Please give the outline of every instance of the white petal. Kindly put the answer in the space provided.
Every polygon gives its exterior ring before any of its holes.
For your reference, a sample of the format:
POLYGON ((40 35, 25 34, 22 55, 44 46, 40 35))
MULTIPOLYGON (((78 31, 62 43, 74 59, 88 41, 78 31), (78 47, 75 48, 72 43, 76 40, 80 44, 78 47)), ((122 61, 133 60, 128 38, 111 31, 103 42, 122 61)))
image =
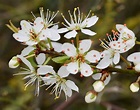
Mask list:
POLYGON ((126 32, 126 33, 129 39, 130 38, 132 39, 135 38, 135 36, 134 32, 127 28, 126 28, 122 31, 126 32))
POLYGON ((66 77, 70 74, 66 67, 67 66, 61 66, 58 71, 58 75, 62 78, 66 77))
POLYGON ((58 25, 54 25, 54 26, 50 28, 53 29, 57 30, 58 29, 58 25))
POLYGON ((72 31, 71 31, 65 34, 64 37, 68 39, 73 38, 71 37, 75 38, 77 34, 78 33, 74 30, 72 31))
POLYGON ((101 56, 101 55, 98 51, 94 50, 92 50, 86 54, 85 59, 92 63, 96 63, 100 60, 101 56))
POLYGON ((96 34, 96 33, 88 29, 81 29, 81 32, 87 35, 88 35, 92 36, 96 34))
POLYGON ((20 22, 21 28, 22 30, 28 34, 29 34, 30 31, 32 31, 32 27, 30 23, 25 20, 23 20, 20 22))
POLYGON ((96 16, 92 16, 92 17, 87 19, 87 26, 85 27, 90 27, 94 25, 98 20, 98 17, 96 16))
POLYGON ((50 40, 57 41, 60 39, 60 35, 58 34, 57 30, 53 29, 46 29, 42 31, 42 34, 40 38, 42 39, 42 37, 46 38, 50 38, 50 40))
POLYGON ((61 86, 64 92, 66 97, 68 96, 69 97, 73 96, 72 95, 72 90, 64 84, 61 84, 61 86))
POLYGON ((117 49, 118 50, 125 47, 125 45, 119 40, 115 41, 111 41, 109 44, 109 46, 113 49, 117 49))
POLYGON ((110 55, 111 58, 111 56, 109 50, 103 50, 105 51, 101 52, 101 58, 105 58, 103 57, 110 55))
POLYGON ((125 52, 131 49, 135 44, 135 39, 129 39, 131 40, 127 40, 125 43, 125 46, 122 50, 122 52, 125 52))
POLYGON ((83 28, 85 28, 87 25, 87 18, 85 18, 83 22, 82 22, 80 26, 83 28))
POLYGON ((61 52, 62 50, 61 51, 62 44, 57 42, 51 42, 52 44, 52 46, 56 52, 61 52))
POLYGON ((88 64, 84 63, 81 63, 80 66, 80 70, 82 75, 86 77, 90 76, 90 74, 91 76, 93 72, 91 68, 88 64))
POLYGON ((78 92, 79 92, 79 88, 77 87, 73 81, 69 80, 68 79, 65 83, 69 88, 78 92))
POLYGON ((96 67, 96 68, 100 69, 104 69, 107 68, 111 63, 112 61, 113 60, 108 57, 106 55, 98 64, 96 67))
POLYGON ((39 53, 41 54, 37 55, 36 60, 38 65, 39 64, 40 65, 44 63, 46 59, 46 55, 43 53, 39 53))
POLYGON ((140 52, 136 52, 131 54, 127 57, 127 59, 128 61, 133 62, 140 62, 140 52))
POLYGON ((18 59, 19 57, 23 63, 28 66, 28 67, 32 72, 34 70, 33 66, 31 64, 27 59, 20 55, 17 55, 18 59))
POLYGON ((115 53, 113 60, 114 64, 118 64, 120 60, 120 53, 115 53))
POLYGON ((50 75, 46 77, 42 77, 40 78, 44 81, 45 85, 51 85, 55 84, 57 80, 55 79, 57 78, 55 78, 50 75))
POLYGON ((77 52, 76 53, 76 49, 74 45, 69 43, 64 43, 62 46, 61 50, 67 55, 67 56, 72 57, 76 56, 77 52))
POLYGON ((79 45, 79 49, 80 53, 84 54, 86 52, 90 49, 92 42, 91 40, 87 39, 85 40, 81 40, 79 45))
POLYGON ((53 29, 50 29, 51 37, 49 37, 50 39, 54 41, 58 41, 60 39, 60 35, 58 34, 57 30, 53 29))
POLYGON ((32 51, 34 50, 34 47, 29 46, 25 48, 24 48, 21 53, 22 56, 26 56, 27 55, 32 51))
POLYGON ((125 27, 125 26, 121 24, 116 24, 116 28, 120 33, 125 27))
POLYGON ((58 28, 58 33, 64 33, 68 31, 68 29, 66 28, 60 28, 59 30, 58 28))
POLYGON ((54 71, 52 66, 50 66, 44 65, 46 66, 41 66, 37 69, 37 73, 40 75, 47 75, 45 74, 49 73, 55 74, 55 71, 54 71))
POLYGON ((95 73, 97 74, 93 74, 92 77, 93 79, 98 80, 101 78, 102 74, 103 73, 95 73))
POLYGON ((37 44, 39 42, 34 40, 35 41, 31 40, 28 40, 30 41, 23 42, 27 45, 32 46, 37 44))
POLYGON ((72 74, 76 74, 77 73, 79 69, 78 64, 78 62, 72 62, 68 64, 67 65, 67 70, 72 74))
MULTIPOLYGON (((57 42, 51 42, 53 49, 57 52, 61 52, 62 50, 62 44, 57 42)), ((51 48, 50 47, 49 43, 48 42, 47 45, 46 43, 47 47, 51 48)))
POLYGON ((124 30, 120 33, 119 38, 120 40, 121 38, 124 42, 124 38, 126 41, 131 39, 135 39, 135 34, 132 32, 134 31, 132 31, 127 28, 123 29, 124 30))
POLYGON ((37 17, 34 22, 34 26, 33 27, 35 34, 38 34, 40 31, 41 33, 41 31, 44 26, 43 19, 41 17, 37 17))
POLYGON ((104 82, 105 86, 106 85, 110 82, 111 78, 111 75, 110 75, 107 77, 106 78, 104 82))
POLYGON ((29 40, 30 38, 30 36, 28 34, 21 30, 19 30, 18 33, 14 33, 13 36, 17 41, 21 42, 25 42, 29 40))

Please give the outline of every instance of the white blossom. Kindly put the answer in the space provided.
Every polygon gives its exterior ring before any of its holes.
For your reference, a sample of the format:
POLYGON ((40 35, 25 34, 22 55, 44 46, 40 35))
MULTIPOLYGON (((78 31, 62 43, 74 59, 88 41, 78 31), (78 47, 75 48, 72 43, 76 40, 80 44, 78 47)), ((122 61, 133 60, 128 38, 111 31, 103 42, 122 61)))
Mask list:
POLYGON ((42 41, 40 40, 45 40, 46 38, 41 34, 42 32, 43 27, 44 29, 43 20, 41 18, 37 17, 34 22, 34 23, 29 22, 25 20, 23 20, 20 22, 21 28, 22 29, 17 32, 19 33, 14 33, 13 36, 16 40, 23 43, 27 45, 33 45, 38 44, 38 42, 42 41))
POLYGON ((106 68, 111 65, 115 64, 115 65, 119 63, 120 59, 120 53, 117 51, 113 49, 109 48, 108 50, 104 50, 101 54, 103 58, 98 64, 96 67, 100 69, 102 69, 106 68))
POLYGON ((106 35, 108 36, 108 40, 110 41, 103 40, 105 41, 100 40, 101 42, 101 46, 104 48, 106 49, 102 52, 102 56, 103 58, 96 67, 100 69, 102 69, 106 68, 111 65, 118 64, 120 60, 120 53, 124 53, 131 49, 135 44, 136 37, 135 37, 134 33, 125 26, 126 25, 117 24, 116 27, 119 32, 111 31, 113 32, 113 36, 110 35, 106 35))
POLYGON ((66 68, 66 66, 61 66, 57 73, 55 73, 55 71, 51 69, 49 70, 46 68, 48 67, 42 66, 39 71, 42 71, 43 70, 46 75, 45 77, 42 77, 43 80, 46 85, 50 85, 49 86, 47 89, 54 85, 53 89, 52 89, 51 93, 54 93, 56 97, 54 98, 59 98, 61 94, 62 90, 65 94, 66 99, 68 98, 66 97, 71 97, 72 93, 72 90, 79 92, 79 89, 78 88, 73 81, 64 79, 66 77, 70 74, 69 73, 66 68))
POLYGON ((43 29, 41 34, 43 35, 41 36, 45 36, 43 37, 48 38, 52 40, 53 41, 58 41, 60 39, 60 35, 58 33, 58 23, 54 23, 53 20, 55 18, 59 11, 55 12, 57 13, 53 12, 52 12, 47 9, 47 11, 45 15, 44 16, 44 11, 42 7, 40 9, 40 13, 41 17, 38 18, 42 19, 44 27, 44 29, 43 29))
POLYGON ((90 11, 89 13, 84 19, 83 14, 83 13, 80 12, 79 7, 77 8, 75 8, 73 14, 73 16, 70 12, 69 10, 70 20, 72 21, 68 22, 64 16, 63 14, 62 16, 64 19, 66 23, 66 24, 63 23, 64 26, 66 26, 66 28, 63 28, 59 29, 59 33, 69 32, 65 34, 64 37, 68 39, 73 38, 71 37, 75 38, 78 30, 81 30, 81 32, 87 35, 88 35, 92 36, 96 34, 96 33, 88 29, 84 29, 87 28, 88 28, 92 26, 98 21, 98 17, 97 16, 93 16, 89 17, 90 15, 90 11), (79 15, 76 15, 77 14, 79 15))
POLYGON ((41 17, 35 17, 34 15, 35 19, 33 23, 25 20, 23 20, 20 22, 21 28, 21 30, 17 31, 19 32, 13 34, 13 36, 17 41, 22 42, 22 43, 28 45, 32 45, 30 46, 38 44, 39 42, 43 40, 47 40, 48 37, 51 40, 56 41, 60 39, 60 35, 58 33, 58 27, 57 23, 53 23, 53 21, 52 21, 57 14, 59 12, 55 13, 51 13, 48 9, 46 15, 44 18, 43 8, 40 8, 40 11, 41 17))
MULTIPOLYGON (((44 54, 39 54, 36 58, 37 64, 39 64, 38 68, 39 67, 37 70, 25 57, 24 57, 21 55, 17 55, 17 57, 29 68, 21 68, 24 70, 19 72, 20 73, 14 74, 17 75, 27 75, 22 78, 26 80, 29 79, 25 84, 25 91, 26 89, 29 85, 31 85, 35 84, 36 86, 35 95, 37 95, 38 97, 39 93, 40 83, 41 79, 40 75, 41 75, 43 74, 39 71, 40 67, 44 62, 46 58, 42 58, 44 57, 44 54)), ((47 67, 51 68, 53 67, 49 66, 47 67)))
POLYGON ((127 51, 132 48, 135 44, 136 38, 134 33, 132 32, 134 31, 132 31, 125 26, 127 25, 118 24, 117 23, 116 28, 119 32, 120 34, 119 35, 119 39, 117 40, 125 45, 124 51, 127 51))
POLYGON ((101 57, 99 52, 95 50, 93 50, 89 51, 91 44, 92 43, 91 40, 83 40, 81 41, 80 42, 79 47, 77 50, 76 47, 72 44, 68 43, 64 43, 62 46, 62 50, 67 56, 71 57, 71 62, 67 64, 67 69, 71 74, 75 74, 79 71, 80 71, 82 75, 86 77, 90 76, 93 72, 91 67, 90 67, 89 63, 96 63, 100 60, 100 56, 101 57))

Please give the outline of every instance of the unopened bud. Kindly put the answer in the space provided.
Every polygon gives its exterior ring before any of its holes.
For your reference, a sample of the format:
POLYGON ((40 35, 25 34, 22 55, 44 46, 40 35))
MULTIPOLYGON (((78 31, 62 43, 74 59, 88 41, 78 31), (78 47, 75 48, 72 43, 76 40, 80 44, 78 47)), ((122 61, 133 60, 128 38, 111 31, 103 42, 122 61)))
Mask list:
POLYGON ((140 63, 139 63, 135 65, 134 69, 138 72, 140 72, 140 63))
POLYGON ((93 83, 93 87, 96 92, 101 92, 104 88, 105 86, 103 81, 97 81, 93 83))
POLYGON ((97 97, 95 93, 91 91, 90 91, 86 93, 85 100, 86 103, 91 103, 95 101, 97 97))
POLYGON ((12 68, 17 68, 19 65, 18 57, 16 56, 12 57, 12 58, 9 62, 9 67, 12 68))
POLYGON ((138 92, 139 90, 139 83, 135 82, 130 85, 130 90, 133 92, 138 92))

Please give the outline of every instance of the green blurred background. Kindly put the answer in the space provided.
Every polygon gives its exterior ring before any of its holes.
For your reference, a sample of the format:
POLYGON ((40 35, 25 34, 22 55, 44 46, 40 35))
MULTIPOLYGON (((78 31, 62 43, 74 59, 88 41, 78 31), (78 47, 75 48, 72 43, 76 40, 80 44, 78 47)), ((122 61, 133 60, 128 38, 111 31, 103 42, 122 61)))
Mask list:
MULTIPOLYGON (((41 88, 40 96, 34 96, 34 86, 29 86, 25 92, 24 89, 24 85, 25 81, 23 81, 21 76, 13 76, 13 73, 17 73, 18 69, 9 69, 7 64, 11 57, 20 53, 21 50, 25 47, 15 40, 12 36, 13 33, 4 25, 11 19, 14 24, 19 27, 19 22, 24 19, 29 20, 33 19, 33 16, 31 14, 31 10, 37 17, 39 14, 39 7, 44 7, 44 10, 49 9, 52 11, 56 11, 58 10, 64 14, 68 19, 68 10, 74 11, 72 8, 79 7, 81 11, 86 15, 90 10, 100 18, 96 25, 91 28, 93 30, 98 34, 91 38, 95 41, 93 48, 97 48, 100 50, 102 49, 98 46, 99 42, 98 39, 105 37, 106 33, 110 33, 112 29, 115 29, 115 24, 119 23, 123 24, 127 24, 131 31, 132 29, 140 42, 140 0, 0 0, 0 110, 140 110, 140 92, 136 93, 130 93, 129 87, 130 83, 136 80, 137 76, 133 75, 125 74, 119 74, 113 75, 110 83, 106 87, 104 91, 100 93, 95 103, 87 104, 84 100, 84 96, 86 92, 92 89, 91 85, 93 81, 90 77, 89 79, 85 78, 81 78, 78 76, 70 76, 79 86, 80 90, 79 94, 73 92, 73 96, 66 102, 63 93, 61 98, 54 100, 54 95, 49 94, 50 90, 46 91, 44 87, 41 88)), ((134 51, 140 51, 140 48, 136 45, 135 48, 131 50, 126 54, 124 56, 134 51)), ((60 12, 55 19, 55 21, 63 21, 60 12)), ((62 38, 61 42, 66 41, 62 38)), ((86 38, 86 35, 81 37, 86 38)), ((60 22, 60 27, 62 26, 60 22)))

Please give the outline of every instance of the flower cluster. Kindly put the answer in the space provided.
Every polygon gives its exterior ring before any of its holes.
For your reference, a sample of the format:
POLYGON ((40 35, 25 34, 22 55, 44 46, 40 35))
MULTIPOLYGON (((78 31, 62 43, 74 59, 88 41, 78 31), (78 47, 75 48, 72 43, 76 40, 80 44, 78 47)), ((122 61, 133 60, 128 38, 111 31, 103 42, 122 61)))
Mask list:
MULTIPOLYGON (((34 21, 32 22, 28 20, 22 20, 20 23, 21 28, 17 28, 11 23, 6 25, 14 32, 13 37, 22 44, 28 46, 22 50, 21 54, 15 56, 10 59, 9 64, 9 68, 15 68, 19 67, 22 62, 27 67, 22 67, 20 72, 14 75, 24 75, 23 79, 27 81, 25 84, 25 89, 30 85, 35 85, 35 95, 39 96, 39 90, 41 86, 47 86, 47 90, 52 87, 51 93, 55 93, 55 98, 59 98, 63 90, 66 97, 72 97, 72 90, 79 92, 79 89, 77 85, 74 81, 70 80, 68 76, 78 74, 82 77, 91 77, 96 80, 93 84, 93 90, 86 93, 85 100, 88 104, 96 100, 98 93, 102 91, 109 82, 111 78, 111 72, 113 75, 116 71, 110 71, 109 68, 113 68, 116 69, 121 70, 121 66, 116 65, 120 62, 120 59, 126 63, 129 68, 133 69, 137 72, 140 72, 140 52, 134 53, 128 56, 126 61, 120 54, 124 53, 128 51, 135 46, 136 38, 134 33, 124 25, 118 24, 116 26, 117 31, 112 30, 112 35, 107 34, 108 39, 101 40, 101 45, 104 49, 101 53, 97 50, 91 50, 92 44, 92 40, 88 39, 81 39, 79 35, 80 32, 93 37, 96 33, 89 29, 88 28, 93 26, 99 19, 96 15, 91 14, 91 10, 85 18, 82 12, 81 14, 79 7, 75 8, 73 14, 69 11, 68 11, 70 18, 70 22, 65 18, 62 13, 63 20, 64 18, 65 23, 61 23, 66 27, 58 28, 58 23, 54 23, 53 20, 59 12, 52 12, 48 10, 45 15, 43 9, 44 8, 40 8, 40 17, 34 17, 34 21), (55 42, 61 39, 60 33, 64 33, 64 37, 69 39, 73 38, 72 42, 62 43, 55 42), (61 65, 57 72, 53 66, 49 62, 51 61, 61 64, 61 65), (134 63, 134 67, 128 62, 129 61, 134 63)), ((133 92, 137 92, 139 89, 139 84, 140 80, 138 77, 137 81, 131 84, 130 88, 133 92)))

